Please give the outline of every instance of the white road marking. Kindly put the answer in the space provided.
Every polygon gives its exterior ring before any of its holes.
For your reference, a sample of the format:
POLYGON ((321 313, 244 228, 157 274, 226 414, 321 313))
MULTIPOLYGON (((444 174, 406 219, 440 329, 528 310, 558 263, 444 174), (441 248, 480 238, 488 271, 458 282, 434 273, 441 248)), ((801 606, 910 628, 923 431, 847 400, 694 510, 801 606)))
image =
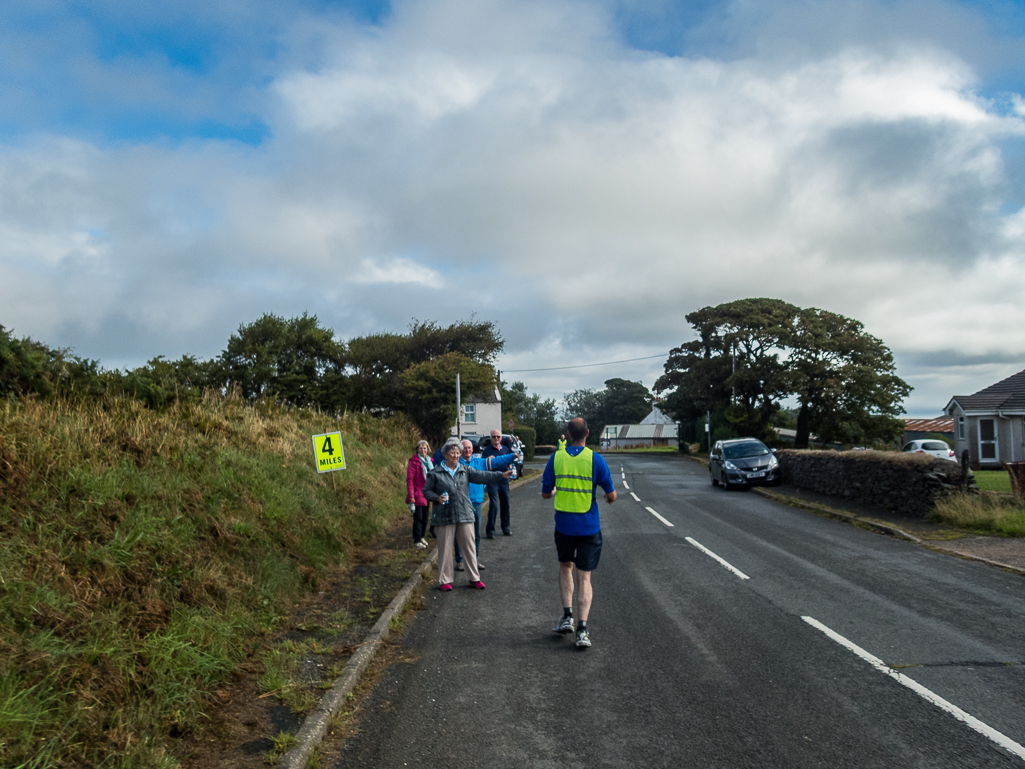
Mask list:
POLYGON ((633 492, 631 490, 631 495, 634 499, 635 501, 639 502, 641 501, 639 497, 633 492))
MULTIPOLYGON (((647 510, 659 520, 669 527, 674 527, 674 524, 669 521, 660 515, 660 514, 650 507, 646 507, 647 510)), ((640 501, 639 499, 636 501, 640 501)))
POLYGON ((630 487, 628 485, 624 477, 623 481, 623 485, 625 489, 629 490, 630 487))
POLYGON ((626 471, 622 472, 622 478, 625 482, 626 477, 625 472, 626 471))
POLYGON ((686 537, 686 540, 691 544, 709 556, 717 561, 740 578, 746 580, 750 578, 747 575, 737 569, 725 560, 706 548, 691 537, 686 537))
POLYGON ((1005 735, 982 722, 902 673, 894 670, 881 660, 811 617, 803 616, 803 620, 867 662, 880 672, 892 678, 976 731, 984 735, 1003 748, 1020 758, 1025 759, 1025 747, 1005 735))

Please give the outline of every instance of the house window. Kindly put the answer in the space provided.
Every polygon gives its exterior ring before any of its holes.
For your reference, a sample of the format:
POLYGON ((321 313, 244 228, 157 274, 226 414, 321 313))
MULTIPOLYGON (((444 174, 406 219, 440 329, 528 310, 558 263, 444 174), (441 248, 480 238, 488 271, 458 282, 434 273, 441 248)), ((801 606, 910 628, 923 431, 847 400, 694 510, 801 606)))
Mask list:
POLYGON ((962 414, 962 416, 958 416, 958 440, 965 440, 965 418, 962 414))
POLYGON ((997 438, 994 419, 979 419, 979 453, 980 461, 996 461, 998 454, 997 438))
POLYGON ((476 404, 463 404, 463 421, 467 423, 476 423, 476 404))

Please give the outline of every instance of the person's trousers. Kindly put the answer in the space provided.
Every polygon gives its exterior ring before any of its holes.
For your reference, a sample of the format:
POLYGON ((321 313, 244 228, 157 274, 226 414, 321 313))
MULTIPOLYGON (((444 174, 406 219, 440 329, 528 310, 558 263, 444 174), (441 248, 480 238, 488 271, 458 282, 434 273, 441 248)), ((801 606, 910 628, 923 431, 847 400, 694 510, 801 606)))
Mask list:
POLYGON ((434 527, 438 541, 438 582, 442 585, 452 583, 454 576, 454 542, 458 540, 462 552, 464 556, 465 570, 469 583, 474 583, 480 580, 473 537, 473 524, 468 522, 434 527))
POLYGON ((489 537, 494 535, 496 518, 500 512, 501 528, 503 532, 510 532, 509 483, 505 478, 501 482, 486 485, 489 503, 489 508, 486 527, 486 533, 489 537))
MULTIPOLYGON (((474 531, 475 551, 479 561, 480 552, 480 534, 481 512, 483 502, 472 502, 475 517, 474 526, 474 531)), ((464 561, 457 541, 454 546, 454 556, 456 564, 460 564, 464 561)))
POLYGON ((430 505, 421 506, 417 505, 413 513, 413 523, 412 532, 414 544, 425 538, 429 527, 430 513, 430 505))

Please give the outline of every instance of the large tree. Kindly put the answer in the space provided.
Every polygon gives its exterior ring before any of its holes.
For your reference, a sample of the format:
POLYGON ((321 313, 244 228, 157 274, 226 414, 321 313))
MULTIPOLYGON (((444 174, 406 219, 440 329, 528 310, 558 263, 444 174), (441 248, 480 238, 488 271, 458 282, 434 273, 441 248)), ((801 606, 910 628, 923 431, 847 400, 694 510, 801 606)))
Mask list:
POLYGON ((330 384, 328 372, 339 374, 344 362, 344 346, 334 340, 333 330, 320 327, 317 317, 305 313, 299 318, 286 319, 269 313, 250 324, 244 324, 230 337, 226 348, 216 360, 216 376, 222 386, 237 388, 245 398, 271 397, 297 405, 328 405, 330 384))
POLYGON ((494 385, 495 372, 490 365, 478 362, 460 353, 448 352, 438 357, 412 365, 401 374, 400 381, 404 393, 405 412, 426 438, 434 445, 439 445, 447 438, 450 428, 456 421, 456 374, 459 374, 461 392, 466 393, 483 392, 494 385))
POLYGON ((698 334, 698 338, 672 350, 665 366, 665 373, 655 384, 655 392, 666 393, 666 409, 682 421, 693 419, 707 411, 718 411, 737 433, 765 438, 771 431, 770 422, 781 398, 787 394, 786 363, 780 358, 785 340, 792 331, 799 308, 777 299, 744 299, 692 312, 685 317, 698 334))
POLYGON ((603 417, 605 424, 637 424, 651 412, 653 399, 648 389, 641 383, 618 378, 613 378, 605 381, 605 389, 603 399, 603 417))
POLYGON ((699 337, 672 350, 654 390, 666 394, 666 408, 682 421, 690 420, 709 410, 722 415, 736 433, 765 438, 772 436, 771 422, 782 400, 793 395, 799 402, 797 446, 806 446, 811 432, 824 442, 858 443, 887 440, 895 435, 900 425, 901 402, 911 389, 894 374, 893 357, 881 341, 865 333, 860 322, 818 309, 802 309, 777 299, 745 299, 692 312, 686 316, 699 337))
POLYGON ((543 399, 537 394, 530 394, 523 382, 517 381, 508 386, 503 383, 501 392, 503 416, 511 418, 518 424, 533 428, 536 432, 536 445, 554 445, 560 433, 557 417, 557 405, 555 399, 543 399))
POLYGON ((903 431, 903 424, 897 415, 903 413, 902 402, 911 391, 911 387, 896 375, 892 353, 879 339, 866 333, 859 321, 812 307, 801 311, 787 340, 790 389, 799 402, 795 446, 806 447, 813 432, 820 441, 852 444, 893 440, 903 431))

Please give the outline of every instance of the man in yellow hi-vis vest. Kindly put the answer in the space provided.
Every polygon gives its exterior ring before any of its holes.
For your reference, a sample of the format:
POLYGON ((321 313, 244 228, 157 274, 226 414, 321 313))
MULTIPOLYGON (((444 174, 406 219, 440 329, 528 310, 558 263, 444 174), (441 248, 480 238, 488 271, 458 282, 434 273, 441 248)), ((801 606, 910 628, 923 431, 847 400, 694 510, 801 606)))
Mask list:
POLYGON ((596 486, 604 490, 606 503, 613 503, 617 497, 609 469, 603 457, 586 448, 585 443, 589 433, 586 421, 578 417, 570 420, 567 428, 572 444, 557 451, 550 457, 542 478, 542 498, 554 498, 555 516, 555 540, 560 566, 559 582, 564 614, 554 629, 555 633, 568 634, 576 630, 576 647, 589 648, 591 644, 587 623, 592 597, 591 573, 598 565, 602 543, 599 512, 595 496, 596 486), (575 591, 578 614, 575 623, 573 613, 575 591), (573 570, 575 565, 576 569, 575 585, 573 570))
POLYGON ((567 442, 564 434, 559 437, 558 443, 558 450, 564 450, 567 446, 567 442))

